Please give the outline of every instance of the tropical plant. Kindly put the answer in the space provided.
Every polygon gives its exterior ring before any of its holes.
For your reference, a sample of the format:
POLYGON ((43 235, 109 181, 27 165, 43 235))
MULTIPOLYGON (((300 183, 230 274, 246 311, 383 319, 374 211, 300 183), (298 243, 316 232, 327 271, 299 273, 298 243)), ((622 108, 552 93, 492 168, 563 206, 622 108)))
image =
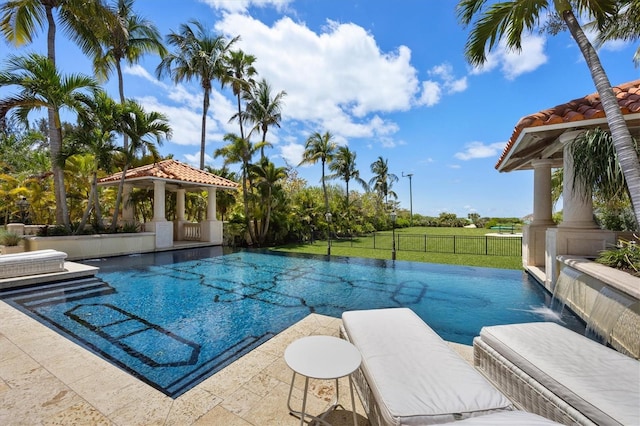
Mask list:
POLYGON ((18 246, 21 241, 22 241, 23 237, 20 235, 14 232, 8 231, 4 231, 0 233, 0 245, 7 246, 18 246))
POLYGON ((85 210, 78 227, 78 231, 83 230, 93 209, 96 224, 102 224, 101 206, 97 188, 98 175, 99 171, 108 171, 112 169, 114 157, 117 153, 118 149, 115 144, 115 134, 122 130, 122 107, 118 104, 103 91, 98 91, 84 109, 80 110, 78 117, 80 125, 66 134, 65 157, 89 154, 91 162, 89 166, 90 182, 90 190, 85 210))
POLYGON ((237 100, 237 113, 232 116, 229 121, 238 120, 241 138, 245 137, 243 125, 244 120, 241 102, 242 94, 249 91, 254 82, 253 77, 258 73, 253 65, 256 60, 255 55, 247 54, 241 50, 229 51, 224 58, 224 67, 227 69, 222 77, 223 84, 230 83, 233 93, 237 100))
POLYGON ((371 164, 371 171, 374 175, 369 182, 369 187, 377 194, 379 199, 384 201, 385 205, 389 206, 389 196, 397 200, 397 194, 391 189, 394 183, 400 179, 394 174, 389 172, 388 160, 380 156, 379 156, 377 160, 371 164))
POLYGON ((232 45, 237 41, 238 36, 229 41, 222 36, 211 36, 209 32, 205 27, 203 23, 191 20, 190 24, 181 24, 179 33, 172 32, 167 37, 168 43, 176 48, 175 52, 165 55, 156 70, 157 76, 169 75, 176 84, 183 81, 198 80, 204 93, 203 100, 200 153, 200 169, 204 170, 204 163, 206 143, 206 124, 213 81, 218 80, 222 81, 225 77, 224 57, 232 45))
POLYGON ((281 91, 272 97, 271 87, 265 79, 261 79, 258 83, 252 85, 249 91, 245 92, 245 97, 247 101, 247 105, 245 114, 248 121, 255 123, 249 135, 258 129, 261 133, 261 140, 262 144, 261 151, 261 158, 265 158, 264 151, 264 147, 269 146, 266 140, 266 136, 269 128, 273 126, 280 127, 281 115, 283 104, 283 99, 286 95, 286 91, 281 91))
POLYGON ((261 144, 252 144, 247 138, 242 138, 235 134, 229 133, 224 136, 224 140, 229 143, 221 148, 216 149, 214 153, 214 158, 223 157, 225 166, 230 164, 241 163, 244 216, 244 220, 252 243, 257 241, 254 227, 250 226, 249 201, 249 191, 253 185, 251 180, 250 167, 253 155, 260 149, 261 144))
POLYGON ((260 202, 258 203, 261 218, 260 222, 256 223, 256 232, 259 244, 264 244, 269 230, 275 191, 281 188, 280 182, 287 177, 287 167, 277 167, 270 161, 266 158, 262 158, 259 163, 251 166, 251 172, 254 176, 253 181, 254 186, 258 189, 260 196, 260 202))
POLYGON ((62 124, 60 118, 60 109, 66 107, 73 111, 79 109, 89 98, 85 95, 87 90, 94 91, 98 89, 98 84, 93 78, 79 74, 61 75, 52 61, 45 57, 37 54, 31 54, 27 56, 10 56, 4 71, 0 73, 0 87, 11 86, 17 86, 21 88, 18 94, 8 96, 0 101, 0 121, 8 111, 13 109, 17 117, 24 123, 28 123, 28 116, 31 111, 46 108, 53 114, 49 122, 50 138, 49 145, 53 174, 56 205, 56 223, 68 226, 69 222, 63 171, 59 159, 62 148, 62 124))
POLYGON ((148 151, 154 159, 159 159, 159 153, 156 147, 162 144, 163 137, 169 139, 172 133, 171 128, 165 115, 155 111, 149 112, 144 111, 143 107, 134 101, 128 100, 125 105, 121 122, 122 130, 130 137, 130 143, 127 151, 124 152, 125 158, 125 162, 118 188, 111 225, 111 231, 115 232, 118 224, 117 222, 127 169, 133 162, 138 154, 145 155, 148 151))
POLYGON ((599 255, 596 261, 607 266, 618 269, 623 270, 636 276, 640 276, 640 252, 639 241, 636 235, 632 240, 619 239, 617 246, 609 249, 603 250, 599 255))
POLYGON ((333 139, 333 135, 328 131, 323 134, 316 132, 311 135, 307 140, 305 145, 305 149, 303 153, 302 160, 298 165, 309 164, 314 164, 320 161, 322 168, 322 173, 321 180, 324 197, 325 213, 330 213, 329 206, 329 202, 326 185, 325 172, 325 165, 331 162, 335 153, 337 146, 333 139))
MULTIPOLYGON (((472 24, 472 28, 465 47, 465 56, 472 65, 483 65, 487 60, 486 53, 494 48, 500 40, 504 40, 508 49, 521 50, 523 33, 538 29, 543 10, 553 12, 568 29, 579 48, 585 60, 601 101, 615 148, 629 191, 637 222, 640 223, 640 162, 632 138, 609 80, 595 49, 586 36, 575 15, 591 17, 595 26, 603 32, 612 26, 621 5, 637 6, 637 0, 606 0, 598 1, 576 0, 545 0, 514 0, 495 3, 484 0, 460 0, 457 6, 458 16, 464 26, 472 24)), ((637 8, 633 8, 628 13, 637 15, 637 8)), ((633 19, 637 22, 637 16, 633 19)))
MULTIPOLYGON (((629 42, 634 42, 640 38, 640 13, 637 12, 640 10, 640 0, 623 0, 617 2, 617 13, 608 18, 607 23, 599 31, 597 22, 589 26, 596 29, 598 33, 595 44, 595 48, 600 48, 605 42, 616 40, 621 40, 629 42)), ((640 66, 640 46, 635 52, 633 59, 636 66, 640 66)))
MULTIPOLYGON (((162 39, 158 30, 152 22, 137 15, 133 9, 134 0, 118 0, 114 7, 109 7, 109 13, 103 21, 104 26, 99 33, 99 45, 93 52, 93 66, 96 77, 101 81, 106 81, 111 73, 115 70, 118 80, 118 86, 121 104, 125 104, 124 84, 122 70, 122 62, 132 65, 137 64, 146 53, 155 53, 163 57, 168 52, 162 43, 162 39)), ((125 132, 124 137, 123 147, 126 151, 128 147, 128 138, 125 132)))
POLYGON ((360 176, 359 170, 357 170, 355 162, 356 158, 356 153, 352 151, 346 146, 342 146, 338 148, 336 153, 329 165, 329 169, 334 172, 334 173, 327 176, 328 179, 334 179, 339 178, 344 180, 346 188, 345 193, 345 208, 347 212, 349 209, 349 183, 352 179, 359 183, 365 191, 368 191, 368 184, 360 176))

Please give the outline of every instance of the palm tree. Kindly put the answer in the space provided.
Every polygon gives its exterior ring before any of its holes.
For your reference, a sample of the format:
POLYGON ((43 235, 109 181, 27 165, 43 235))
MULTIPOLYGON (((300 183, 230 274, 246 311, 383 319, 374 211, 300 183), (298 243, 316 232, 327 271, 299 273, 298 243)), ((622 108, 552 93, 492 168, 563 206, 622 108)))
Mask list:
POLYGON ((59 159, 62 148, 62 124, 60 118, 60 109, 66 107, 72 110, 77 109, 89 99, 83 91, 89 90, 94 91, 98 89, 98 84, 93 78, 79 74, 61 75, 51 60, 43 56, 35 54, 31 54, 25 57, 17 56, 11 56, 8 61, 8 65, 4 71, 0 73, 0 87, 15 85, 23 89, 17 94, 0 100, 0 120, 11 109, 15 109, 17 117, 26 123, 30 112, 44 107, 53 112, 53 118, 50 122, 50 152, 53 174, 56 205, 56 222, 68 227, 69 221, 64 182, 64 174, 59 159))
POLYGON ((243 93, 250 90, 250 88, 254 83, 253 77, 258 73, 252 64, 256 61, 255 55, 247 54, 241 50, 237 50, 228 52, 224 59, 225 60, 226 74, 223 78, 223 83, 230 83, 232 88, 233 93, 237 100, 237 113, 233 115, 230 121, 238 119, 240 129, 240 137, 243 138, 245 137, 243 126, 243 116, 241 102, 241 98, 243 93))
POLYGON ((181 24, 179 33, 172 32, 167 36, 168 43, 176 48, 176 52, 165 55, 156 70, 157 76, 169 75, 175 83, 197 79, 204 91, 201 133, 200 164, 200 169, 204 169, 204 162, 206 143, 206 122, 209 106, 213 79, 222 81, 225 76, 224 57, 232 45, 237 41, 238 37, 228 41, 222 36, 212 36, 202 23, 197 21, 191 21, 190 24, 181 24))
POLYGON ((255 187, 258 189, 261 195, 260 210, 263 212, 261 221, 256 230, 259 244, 264 244, 269 229, 273 204, 273 195, 274 191, 278 186, 279 182, 287 177, 287 167, 277 167, 270 161, 266 158, 262 158, 259 164, 252 165, 251 170, 255 187))
POLYGON ((254 228, 250 224, 251 221, 249 213, 249 191, 252 186, 250 171, 250 166, 253 156, 261 146, 260 144, 254 145, 247 138, 242 138, 235 134, 229 133, 224 136, 224 140, 229 143, 221 148, 216 149, 214 153, 215 158, 223 156, 225 165, 239 163, 241 164, 244 216, 245 224, 248 230, 250 237, 252 243, 257 241, 254 228))
POLYGON ((136 101, 128 100, 125 104, 121 124, 121 130, 127 133, 130 139, 128 150, 124 152, 125 158, 125 162, 119 186, 114 208, 113 218, 111 224, 111 231, 114 232, 117 227, 117 220, 121 202, 126 173, 129 167, 133 162, 138 154, 145 155, 147 152, 151 154, 155 162, 160 156, 156 146, 161 146, 163 138, 170 138, 172 133, 167 117, 163 114, 154 111, 147 113, 136 101))
POLYGON ((380 156, 375 162, 371 164, 371 171, 374 175, 369 182, 369 186, 377 193, 380 200, 384 199, 386 205, 388 205, 388 197, 391 196, 397 199, 397 194, 391 190, 392 184, 398 181, 399 179, 395 174, 389 173, 388 160, 380 156))
POLYGON ((305 150, 303 153, 303 158, 299 165, 308 164, 314 164, 320 161, 322 166, 322 174, 321 181, 323 190, 325 206, 325 212, 329 214, 329 205, 325 179, 325 164, 332 161, 334 155, 338 145, 333 140, 333 135, 328 131, 323 134, 316 132, 311 135, 307 140, 305 146, 305 150))
MULTIPOLYGON (((609 19, 604 27, 598 31, 598 36, 596 40, 596 48, 600 48, 605 42, 613 40, 620 40, 632 42, 640 38, 640 15, 638 12, 640 9, 640 0, 626 0, 619 1, 618 12, 609 19)), ((635 52, 633 60, 636 66, 640 66, 640 46, 635 52)), ((596 22, 591 26, 598 30, 596 22)))
POLYGON ((339 147, 333 160, 329 165, 329 169, 335 173, 327 176, 328 179, 340 178, 345 181, 346 187, 345 206, 347 213, 349 209, 349 182, 352 179, 359 183, 365 191, 368 191, 368 185, 364 180, 360 178, 360 174, 356 167, 355 161, 356 159, 356 153, 352 151, 346 146, 339 147))
MULTIPOLYGON (((160 34, 153 23, 135 14, 133 7, 134 0, 117 0, 116 7, 110 9, 111 14, 110 19, 104 21, 104 28, 99 40, 100 46, 93 54, 94 73, 100 81, 106 81, 115 68, 118 81, 118 85, 121 105, 125 103, 125 99, 122 69, 122 60, 126 61, 130 65, 137 64, 146 53, 155 53, 163 57, 168 53, 162 43, 160 34)), ((123 147, 126 151, 128 147, 128 138, 125 133, 123 147)))
POLYGON ((80 232, 86 223, 92 210, 93 210, 96 224, 101 227, 102 221, 101 210, 97 187, 98 171, 108 171, 112 169, 114 156, 118 150, 115 144, 115 134, 121 127, 120 117, 122 108, 103 91, 97 91, 87 108, 79 112, 79 126, 66 135, 67 144, 64 151, 68 151, 68 156, 89 155, 92 160, 89 198, 79 226, 76 232, 80 232))
MULTIPOLYGON (((463 25, 473 24, 465 49, 465 56, 472 65, 481 65, 486 62, 486 52, 494 48, 500 40, 505 39, 508 48, 520 50, 523 31, 533 31, 540 20, 541 12, 548 10, 557 14, 569 30, 585 59, 605 112, 608 125, 623 173, 628 186, 637 223, 640 223, 640 162, 631 136, 607 75, 593 46, 587 38, 574 13, 574 8, 578 15, 591 15, 598 28, 604 30, 610 25, 621 4, 638 4, 637 0, 625 0, 579 1, 575 2, 555 0, 541 1, 518 0, 504 1, 487 5, 487 0, 461 0, 457 6, 458 15, 463 25)), ((629 12, 638 14, 636 8, 629 12)))
MULTIPOLYGON (((31 43, 36 35, 36 28, 47 27, 47 57, 55 69, 56 59, 55 47, 56 27, 53 11, 57 8, 60 21, 70 37, 74 40, 85 53, 91 52, 97 44, 95 28, 97 23, 101 22, 107 14, 103 2, 99 0, 89 2, 82 0, 10 0, 3 3, 0 7, 0 30, 7 41, 15 46, 19 46, 31 43)), ((57 161, 52 161, 52 169, 54 176, 54 186, 56 198, 56 219, 60 225, 68 223, 63 171, 57 161)), ((56 118, 58 114, 54 110, 52 106, 48 108, 49 136, 52 155, 60 152, 62 139, 56 135, 56 118)))
POLYGON ((247 102, 246 115, 247 119, 255 124, 250 133, 256 130, 260 130, 262 134, 261 140, 263 144, 261 151, 261 158, 264 158, 264 147, 268 145, 266 141, 267 132, 270 126, 280 127, 281 116, 281 112, 283 104, 283 99, 286 95, 286 91, 281 91, 272 98, 271 87, 265 79, 262 79, 246 93, 247 102))

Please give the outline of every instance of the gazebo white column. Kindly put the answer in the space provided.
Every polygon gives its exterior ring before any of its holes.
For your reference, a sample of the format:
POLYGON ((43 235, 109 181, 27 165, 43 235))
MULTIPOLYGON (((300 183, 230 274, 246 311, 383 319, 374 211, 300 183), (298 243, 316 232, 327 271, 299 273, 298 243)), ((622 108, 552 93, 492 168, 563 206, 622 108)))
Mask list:
POLYGON ((558 255, 596 256, 609 246, 615 244, 615 235, 614 231, 600 230, 593 218, 593 206, 590 188, 586 188, 579 182, 574 183, 574 161, 571 153, 570 144, 582 131, 573 131, 561 134, 559 141, 564 145, 563 152, 563 220, 556 228, 547 230, 546 237, 546 257, 545 261, 546 277, 545 285, 552 291, 559 273, 559 265, 557 259, 558 255))
POLYGON ((555 226, 552 217, 551 174, 553 161, 549 159, 538 159, 530 162, 534 169, 533 208, 533 219, 531 223, 523 227, 523 264, 524 268, 536 266, 545 266, 546 229, 555 226))
POLYGON ((218 220, 217 221, 216 207, 216 187, 209 187, 208 190, 207 219, 202 223, 201 234, 201 240, 217 244, 222 244, 223 240, 223 222, 218 220))
POLYGON ((186 222, 185 217, 185 202, 186 190, 183 188, 179 188, 176 193, 176 220, 174 220, 174 239, 179 241, 184 240, 185 233, 184 224, 186 222))
POLYGON ((173 223, 166 220, 165 213, 165 192, 166 184, 164 180, 154 179, 154 215, 152 221, 145 224, 145 230, 148 232, 155 232, 156 236, 156 248, 164 248, 173 246, 173 223))
POLYGON ((122 212, 122 218, 125 223, 132 223, 134 220, 134 210, 130 202, 133 186, 130 184, 125 183, 123 187, 122 212))

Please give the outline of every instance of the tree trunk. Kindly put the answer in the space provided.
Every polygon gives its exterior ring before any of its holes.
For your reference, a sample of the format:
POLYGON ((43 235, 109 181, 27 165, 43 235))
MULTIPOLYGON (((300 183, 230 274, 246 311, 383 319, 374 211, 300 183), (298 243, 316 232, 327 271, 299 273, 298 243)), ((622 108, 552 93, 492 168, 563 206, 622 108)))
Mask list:
POLYGON ((322 174, 321 178, 324 197, 325 205, 325 213, 329 213, 329 208, 328 197, 325 180, 325 159, 323 158, 321 162, 322 164, 322 174))
MULTIPOLYGON (((125 101, 123 81, 123 77, 120 60, 116 60, 116 67, 118 78, 118 85, 120 98, 120 102, 124 107, 125 101)), ((128 136, 125 131, 123 134, 123 148, 125 152, 128 150, 128 136)))
POLYGON ((115 232, 117 228, 118 217, 123 191, 126 173, 129 165, 129 161, 126 161, 125 165, 123 169, 121 179, 119 184, 118 189, 115 206, 114 207, 114 211, 110 228, 112 232, 115 232))
POLYGON ((640 164, 638 156, 633 144, 633 140, 625 121, 616 97, 613 92, 611 84, 594 48, 587 38, 572 11, 564 11, 562 16, 570 31, 579 46, 588 66, 603 107, 617 156, 628 187, 630 196, 636 219, 636 223, 640 225, 640 164))
POLYGON ((200 170, 204 170, 204 164, 206 141, 206 121, 209 104, 209 92, 205 89, 203 104, 203 110, 201 130, 201 136, 200 159, 200 170))
POLYGON ((240 133, 241 138, 244 139, 244 131, 242 122, 241 107, 240 92, 238 92, 237 97, 238 120, 239 121, 240 133))

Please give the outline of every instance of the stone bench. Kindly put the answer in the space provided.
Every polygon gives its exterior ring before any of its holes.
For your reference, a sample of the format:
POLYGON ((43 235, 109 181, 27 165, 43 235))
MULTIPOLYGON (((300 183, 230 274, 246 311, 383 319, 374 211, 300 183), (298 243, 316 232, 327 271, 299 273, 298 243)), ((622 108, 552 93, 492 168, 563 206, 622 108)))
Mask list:
MULTIPOLYGON (((344 312, 342 316, 343 323, 341 331, 344 337, 358 348, 362 356, 362 365, 353 375, 357 389, 371 425, 420 425, 446 423, 473 417, 494 414, 515 409, 513 404, 457 353, 411 310, 406 308, 393 308, 344 312)), ((492 424, 488 417, 485 424, 492 424)))
POLYGON ((479 336, 474 339, 474 365, 482 373, 515 403, 517 407, 567 425, 640 425, 640 362, 554 323, 542 322, 484 327, 479 336))
POLYGON ((66 253, 50 249, 19 253, 0 255, 0 279, 10 278, 51 273, 64 272, 64 262, 67 256, 66 253))

